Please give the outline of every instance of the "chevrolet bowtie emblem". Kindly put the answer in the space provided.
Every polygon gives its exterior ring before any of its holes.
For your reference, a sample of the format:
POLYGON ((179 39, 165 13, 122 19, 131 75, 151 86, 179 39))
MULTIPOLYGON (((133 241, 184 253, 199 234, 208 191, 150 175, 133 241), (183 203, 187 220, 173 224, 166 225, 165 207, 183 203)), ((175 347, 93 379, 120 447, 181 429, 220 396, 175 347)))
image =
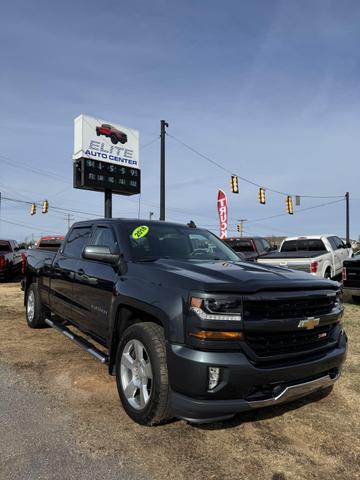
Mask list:
POLYGON ((298 328, 314 329, 315 327, 319 325, 320 320, 319 318, 315 318, 311 317, 313 318, 308 318, 305 320, 303 320, 299 321, 298 328))

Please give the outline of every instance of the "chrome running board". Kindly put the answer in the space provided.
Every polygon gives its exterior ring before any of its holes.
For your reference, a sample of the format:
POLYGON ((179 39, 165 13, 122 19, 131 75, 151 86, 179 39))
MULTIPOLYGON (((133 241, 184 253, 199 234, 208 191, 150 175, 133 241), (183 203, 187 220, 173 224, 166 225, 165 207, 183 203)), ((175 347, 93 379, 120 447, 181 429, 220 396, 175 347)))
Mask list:
POLYGON ((108 363, 108 356, 103 352, 96 347, 86 339, 80 336, 75 334, 66 327, 59 323, 54 320, 46 318, 45 321, 48 325, 54 328, 60 332, 65 336, 92 355, 95 358, 104 364, 108 363))

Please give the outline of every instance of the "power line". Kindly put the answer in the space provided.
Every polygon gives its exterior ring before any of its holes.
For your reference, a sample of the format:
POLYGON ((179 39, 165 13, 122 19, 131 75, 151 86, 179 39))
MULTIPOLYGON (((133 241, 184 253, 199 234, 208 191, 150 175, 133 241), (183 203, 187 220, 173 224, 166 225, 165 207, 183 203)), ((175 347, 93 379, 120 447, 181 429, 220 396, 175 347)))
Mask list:
MULTIPOLYGON (((345 198, 341 198, 340 200, 336 200, 312 206, 300 209, 294 210, 294 214, 295 214, 314 209, 319 208, 338 203, 346 201, 345 200, 345 198)), ((249 220, 249 224, 251 222, 258 222, 283 216, 288 216, 288 213, 281 213, 283 214, 279 214, 253 220, 249 220)))
MULTIPOLYGON (((17 226, 18 226, 30 229, 31 230, 36 230, 42 232, 45 230, 42 228, 34 227, 34 226, 21 223, 11 221, 2 217, 0 219, 0 222, 3 222, 17 226)), ((49 233, 53 233, 55 232, 51 232, 49 233)))
MULTIPOLYGON (((79 210, 62 208, 63 207, 57 207, 52 205, 51 208, 58 211, 65 212, 69 212, 74 213, 83 214, 91 216, 97 216, 95 217, 101 216, 101 214, 92 212, 87 212, 79 210)), ((31 203, 36 203, 37 205, 41 205, 41 203, 39 202, 34 202, 18 199, 2 196, 2 199, 5 200, 13 202, 18 203, 29 205, 33 204, 31 203)))
MULTIPOLYGON (((235 174, 238 178, 247 183, 259 188, 263 188, 267 191, 279 194, 285 196, 292 195, 285 192, 267 187, 263 184, 260 184, 253 181, 237 174, 233 171, 231 171, 216 161, 179 139, 174 136, 174 135, 167 133, 167 137, 168 136, 186 148, 205 160, 224 171, 231 175, 235 174)), ((324 198, 322 199, 330 198, 340 198, 344 195, 329 196, 315 195, 305 195, 295 194, 302 198, 324 198)), ((291 196, 296 196, 294 194, 291 196)))

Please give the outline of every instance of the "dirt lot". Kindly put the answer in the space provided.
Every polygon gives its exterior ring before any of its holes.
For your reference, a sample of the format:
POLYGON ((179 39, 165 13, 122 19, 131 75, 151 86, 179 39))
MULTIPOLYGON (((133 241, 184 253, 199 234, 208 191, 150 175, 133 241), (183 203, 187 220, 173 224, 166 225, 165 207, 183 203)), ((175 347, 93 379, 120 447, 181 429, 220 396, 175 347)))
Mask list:
MULTIPOLYGON (((73 442, 72 457, 62 458, 59 465, 82 459, 85 478, 95 478, 91 465, 108 465, 108 475, 101 478, 200 479, 250 479, 254 480, 337 479, 360 480, 360 307, 349 303, 346 307, 345 323, 350 342, 349 355, 343 374, 332 394, 326 397, 317 394, 309 400, 301 400, 290 405, 244 414, 230 421, 215 425, 194 426, 182 421, 174 421, 164 426, 153 428, 139 427, 127 417, 118 401, 114 378, 107 375, 106 368, 52 329, 32 330, 26 326, 21 292, 17 283, 0 284, 0 372, 10 372, 10 380, 6 380, 9 393, 16 402, 16 395, 36 395, 38 405, 47 405, 42 421, 51 426, 53 421, 67 429, 63 442, 73 442)), ((1 433, 0 454, 0 478, 5 480, 35 478, 69 478, 61 470, 49 473, 43 464, 32 466, 33 476, 28 473, 26 464, 21 465, 16 446, 23 436, 31 438, 32 434, 27 423, 19 417, 31 419, 35 412, 26 401, 16 408, 17 414, 7 413, 7 422, 22 422, 20 431, 5 439, 1 433), (3 454, 1 444, 8 446, 8 442, 14 442, 15 448, 3 454), (11 470, 16 463, 17 469, 11 470)), ((4 431, 6 405, 0 404, 0 432, 4 431)))

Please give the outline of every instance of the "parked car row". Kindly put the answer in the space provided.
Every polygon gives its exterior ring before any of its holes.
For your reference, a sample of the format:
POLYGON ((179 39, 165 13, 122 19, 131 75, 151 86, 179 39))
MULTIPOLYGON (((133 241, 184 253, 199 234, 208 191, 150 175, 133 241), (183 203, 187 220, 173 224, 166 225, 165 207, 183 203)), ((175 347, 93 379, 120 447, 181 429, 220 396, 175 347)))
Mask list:
MULTIPOLYGON (((17 276, 20 272, 24 273, 25 264, 29 249, 21 248, 15 240, 10 240, 0 240, 0 280, 10 280, 17 276)), ((64 238, 64 236, 44 236, 36 241, 33 248, 43 250, 53 250, 57 251, 61 245, 64 238)))
POLYGON ((344 262, 352 256, 353 252, 350 244, 346 244, 342 239, 335 235, 316 235, 312 236, 290 237, 283 240, 278 250, 276 246, 271 244, 267 239, 260 237, 230 237, 224 241, 230 246, 243 258, 250 261, 256 261, 262 264, 287 268, 294 270, 298 270, 307 272, 322 278, 336 278, 340 276, 342 272, 344 262))

